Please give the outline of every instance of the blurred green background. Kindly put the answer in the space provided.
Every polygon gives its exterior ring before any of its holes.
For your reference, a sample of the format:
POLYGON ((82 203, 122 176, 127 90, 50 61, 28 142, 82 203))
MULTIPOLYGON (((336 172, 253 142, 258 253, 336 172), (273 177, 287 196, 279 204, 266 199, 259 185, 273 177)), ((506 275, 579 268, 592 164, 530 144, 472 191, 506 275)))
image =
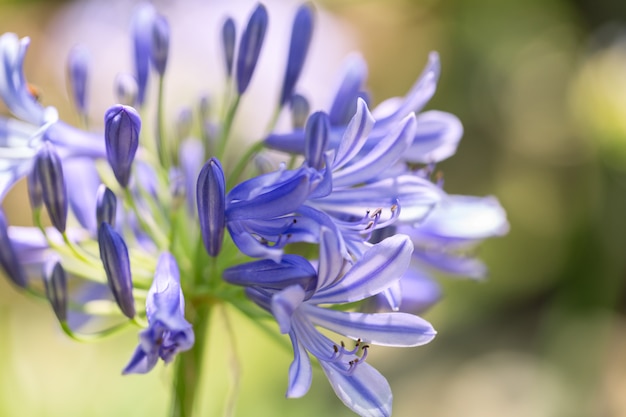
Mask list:
MULTIPOLYGON (((428 107, 452 112, 461 118, 466 132, 456 155, 442 164, 448 193, 497 196, 507 211, 512 230, 506 237, 485 242, 479 252, 490 268, 489 280, 478 282, 440 277, 445 296, 426 316, 440 333, 433 343, 417 349, 372 349, 372 362, 388 377, 395 395, 394 416, 463 417, 626 416, 626 115, 626 2, 619 0, 325 0, 317 3, 350 28, 370 67, 370 85, 374 102, 406 92, 420 72, 430 50, 440 51, 442 74, 437 93, 428 107)), ((0 416, 166 416, 170 373, 160 365, 149 376, 119 376, 134 347, 137 335, 133 330, 95 345, 75 344, 61 334, 49 306, 29 300, 3 280, 0 284, 0 416)), ((217 318, 211 336, 207 377, 201 391, 203 416, 222 415, 235 372, 240 374, 236 416, 348 416, 320 372, 316 372, 311 392, 302 400, 283 399, 291 354, 231 311, 237 340, 230 339, 217 318)), ((72 6, 70 1, 0 1, 0 30, 34 38, 27 60, 28 79, 42 88, 45 104, 66 107, 65 87, 47 73, 40 39, 46 39, 48 25, 60 8, 72 6)), ((24 189, 21 183, 3 204, 13 224, 28 224, 24 189)))

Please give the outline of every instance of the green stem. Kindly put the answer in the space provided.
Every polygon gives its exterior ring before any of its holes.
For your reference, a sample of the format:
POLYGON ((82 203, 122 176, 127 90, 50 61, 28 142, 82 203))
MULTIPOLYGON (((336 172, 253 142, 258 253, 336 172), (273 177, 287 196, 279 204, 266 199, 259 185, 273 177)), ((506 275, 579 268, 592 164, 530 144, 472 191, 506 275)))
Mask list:
POLYGON ((176 360, 171 415, 173 417, 192 417, 193 415, 195 401, 202 375, 204 350, 207 344, 208 328, 211 316, 212 304, 208 303, 203 303, 193 307, 191 303, 187 303, 186 316, 194 325, 195 342, 192 348, 188 351, 180 353, 176 360))
POLYGON ((164 134, 163 119, 163 103, 164 81, 164 76, 159 76, 157 104, 156 129, 155 135, 158 155, 162 166, 166 170, 168 170, 171 164, 171 156, 169 152, 169 144, 164 134))
POLYGON ((224 120, 219 138, 217 145, 217 155, 218 159, 223 160, 226 147, 226 143, 228 140, 234 119, 236 113, 241 99, 241 95, 236 95, 234 100, 229 108, 224 120))

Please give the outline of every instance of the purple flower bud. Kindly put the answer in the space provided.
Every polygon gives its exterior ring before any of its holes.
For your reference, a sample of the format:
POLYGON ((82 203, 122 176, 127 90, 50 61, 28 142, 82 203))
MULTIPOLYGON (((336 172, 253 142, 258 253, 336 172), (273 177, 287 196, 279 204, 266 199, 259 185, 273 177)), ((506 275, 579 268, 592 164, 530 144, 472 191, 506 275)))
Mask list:
POLYGON ((227 75, 230 78, 232 75, 232 69, 233 65, 235 48, 236 36, 236 31, 235 24, 232 18, 228 17, 224 23, 222 29, 222 43, 227 75))
POLYGON ((115 194, 107 187, 103 184, 101 184, 98 189, 96 199, 96 217, 98 226, 104 222, 105 222, 114 227, 115 226, 117 202, 115 194))
POLYGON ((66 188, 63 175, 62 162, 53 145, 49 141, 44 141, 36 156, 34 169, 41 185, 42 197, 52 223, 57 230, 62 233, 65 231, 68 211, 68 201, 66 188))
POLYGON ((43 204, 43 192, 41 187, 41 183, 36 169, 36 165, 33 165, 30 172, 27 177, 27 185, 30 204, 33 210, 40 209, 43 204))
POLYGON ((117 303, 124 315, 130 318, 135 317, 135 310, 133 292, 133 288, 128 251, 127 247, 122 238, 108 223, 104 222, 99 226, 98 233, 98 240, 100 252, 100 256, 106 273, 109 286, 117 303))
POLYGON ((292 116, 292 123, 294 129, 300 129, 304 128, 305 124, 310 112, 310 105, 307 99, 303 96, 299 94, 292 94, 290 104, 292 116))
POLYGON ((69 82, 73 96, 74 103, 80 115, 87 115, 87 108, 86 104, 88 72, 89 56, 87 49, 83 46, 80 45, 73 48, 70 52, 68 59, 68 76, 69 82))
POLYGON ((160 76, 163 76, 166 68, 169 51, 170 33, 170 29, 168 21, 162 15, 158 15, 154 18, 152 32, 151 59, 153 65, 160 76))
POLYGON ((134 108, 128 106, 116 105, 109 108, 105 115, 105 141, 107 158, 117 180, 122 187, 127 187, 130 176, 132 163, 139 144, 139 135, 141 127, 141 120, 139 115, 134 108))
POLYGON ((211 158, 203 167, 198 177, 197 186, 197 205, 201 231, 205 247, 210 256, 217 256, 221 248, 224 233, 225 221, 225 180, 223 171, 220 162, 215 158, 211 158))
POLYGON ((8 234, 8 224, 2 210, 0 208, 0 265, 5 272, 8 278, 17 286, 23 288, 27 286, 26 276, 21 264, 19 263, 15 249, 11 240, 8 234))
POLYGON ((142 3, 136 10, 133 17, 131 30, 133 39, 135 72, 138 89, 137 99, 136 103, 140 106, 143 105, 145 98, 145 93, 149 75, 152 41, 153 22, 156 16, 155 8, 150 3, 142 3))
POLYGON ((310 5, 304 4, 299 7, 293 22, 290 46, 286 69, 279 103, 281 107, 287 103, 292 95, 296 84, 300 76, 306 58, 312 35, 313 27, 313 12, 310 5))
POLYGON ((51 304, 55 314, 60 322, 67 322, 67 301, 68 297, 67 292, 67 283, 66 274, 59 261, 55 259, 48 262, 44 267, 43 280, 44 282, 46 295, 51 304))
POLYGON ((116 98, 118 102, 124 105, 132 105, 136 102, 138 95, 138 86, 137 81, 134 76, 126 73, 121 73, 116 76, 114 88, 116 98))
POLYGON ((266 7, 259 3, 250 18, 244 32, 240 43, 237 60, 237 90, 240 95, 245 92, 249 84, 255 69, 263 43, 268 23, 268 16, 266 7))
POLYGON ((324 161, 324 155, 327 146, 330 128, 329 119, 327 114, 323 112, 317 112, 312 114, 307 121, 305 129, 305 158, 309 166, 319 170, 323 167, 324 161))

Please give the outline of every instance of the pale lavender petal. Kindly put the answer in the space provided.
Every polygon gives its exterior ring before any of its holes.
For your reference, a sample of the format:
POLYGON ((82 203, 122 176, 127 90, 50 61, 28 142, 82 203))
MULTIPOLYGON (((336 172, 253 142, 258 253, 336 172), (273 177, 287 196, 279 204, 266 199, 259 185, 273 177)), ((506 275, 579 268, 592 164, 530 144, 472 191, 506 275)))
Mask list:
POLYGON ((320 232, 320 250, 318 274, 317 290, 331 285, 336 280, 344 266, 344 262, 341 250, 340 240, 336 233, 327 228, 322 225, 320 232))
POLYGON ((430 52, 427 64, 422 73, 404 99, 394 112, 390 113, 388 107, 385 108, 386 117, 382 117, 374 110, 374 115, 376 122, 374 129, 378 130, 389 128, 389 124, 394 123, 405 117, 412 112, 418 113, 425 105, 435 93, 436 87, 440 72, 440 66, 439 57, 436 52, 430 52))
POLYGON ((406 235, 396 235, 382 241, 368 249, 346 274, 343 278, 331 286, 318 290, 310 302, 323 303, 344 303, 358 301, 381 292, 399 279, 405 272, 410 262, 413 245, 406 235))
POLYGON ((431 324, 422 318, 411 314, 396 312, 375 314, 339 311, 318 307, 307 303, 301 307, 310 320, 315 324, 339 334, 355 339, 360 339, 368 343, 385 346, 407 347, 418 346, 428 343, 435 337, 436 333, 431 324))
POLYGON ((285 334, 291 331, 292 327, 291 323, 294 312, 302 303, 304 301, 305 293, 304 289, 299 285, 291 285, 272 297, 271 306, 272 313, 277 321, 281 333, 285 334))
POLYGON ((455 195, 451 195, 440 204, 423 223, 410 232, 411 236, 417 239, 436 239, 448 242, 458 242, 479 240, 495 236, 502 236, 508 232, 509 226, 506 217, 506 213, 495 197, 479 197, 455 195))
POLYGON ((366 363, 362 363, 358 365, 352 374, 348 375, 334 367, 332 363, 319 361, 334 391, 340 400, 350 409, 361 416, 366 417, 390 417, 392 412, 392 394, 391 389, 387 381, 377 370, 366 363))
POLYGON ((485 278, 487 274, 487 267, 483 262, 476 258, 467 255, 451 252, 447 252, 443 249, 434 249, 419 249, 414 252, 414 257, 423 263, 444 273, 479 279, 485 278))
POLYGON ((343 135, 333 163, 333 171, 342 167, 356 156, 363 147, 374 124, 374 120, 364 100, 360 98, 357 101, 357 111, 351 120, 343 135))
POLYGON ((404 155, 404 159, 412 162, 423 163, 436 163, 448 158, 455 153, 463 133, 463 127, 459 119, 451 113, 442 112, 433 110, 419 114, 417 117, 417 127, 413 143, 404 155))
POLYGON ((304 396, 309 390, 312 380, 312 369, 309 357, 307 352, 292 331, 289 333, 293 347, 294 353, 294 359, 289 368, 289 383, 286 395, 287 398, 298 398, 304 396))
POLYGON ((333 175, 333 183, 334 187, 348 186, 365 182, 373 178, 400 159, 411 144, 415 133, 416 126, 415 115, 411 114, 401 122, 362 158, 353 164, 346 166, 342 169, 333 175))

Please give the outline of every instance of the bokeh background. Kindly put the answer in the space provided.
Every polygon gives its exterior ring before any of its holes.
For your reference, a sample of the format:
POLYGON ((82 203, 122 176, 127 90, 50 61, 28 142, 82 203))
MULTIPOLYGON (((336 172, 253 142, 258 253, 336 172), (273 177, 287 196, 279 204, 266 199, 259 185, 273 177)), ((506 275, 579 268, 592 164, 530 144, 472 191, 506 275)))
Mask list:
MULTIPOLYGON (((369 63, 373 102, 405 93, 420 72, 430 50, 439 50, 443 69, 438 91, 428 107, 458 114, 466 130, 456 156, 441 164, 449 193, 497 196, 507 211, 511 229, 508 236, 483 243, 479 252, 490 268, 489 279, 479 282, 439 276, 445 294, 441 302, 424 315, 440 333, 430 345, 413 349, 373 349, 371 361, 387 376, 395 393, 394 415, 440 417, 599 417, 626 416, 626 2, 614 0, 325 0, 316 2, 323 15, 305 77, 311 91, 332 89, 333 75, 345 53, 359 49, 369 63)), ((27 299, 2 279, 0 283, 0 416, 167 416, 170 374, 160 364, 150 375, 123 377, 119 375, 137 341, 133 330, 93 345, 76 344, 61 333, 48 305, 27 299)), ((43 102, 58 107, 65 120, 77 121, 71 110, 63 77, 67 53, 74 42, 87 43, 93 56, 104 53, 110 69, 96 66, 92 88, 104 91, 94 101, 93 114, 100 115, 113 100, 112 81, 118 65, 128 65, 130 53, 119 34, 128 27, 130 16, 120 2, 98 1, 0 1, 0 32, 11 31, 33 38, 26 64, 28 79, 40 88, 43 102), (98 3, 100 13, 90 13, 98 3)), ((291 354, 236 314, 229 311, 236 339, 230 338, 218 313, 211 334, 207 376, 201 389, 201 415, 222 416, 229 398, 237 391, 236 416, 351 416, 335 397, 321 372, 316 372, 311 392, 303 399, 287 400, 283 397, 291 354)), ((188 29, 190 16, 216 23, 223 10, 234 7, 242 22, 253 2, 169 0, 156 2, 166 16, 181 18, 171 26, 188 29)), ((216 54, 218 25, 195 25, 197 36, 181 37, 179 57, 196 57, 206 66, 220 67, 216 54)), ((187 61, 176 71, 192 86, 172 87, 171 96, 210 90, 221 78, 202 71, 187 61)), ((295 3, 274 1, 269 34, 285 44, 295 3)), ((23 184, 18 184, 3 205, 12 224, 28 224, 29 217, 23 184)), ((254 98, 249 100, 250 115, 262 112, 254 98)), ((271 48, 277 62, 284 63, 280 48, 271 48)))

